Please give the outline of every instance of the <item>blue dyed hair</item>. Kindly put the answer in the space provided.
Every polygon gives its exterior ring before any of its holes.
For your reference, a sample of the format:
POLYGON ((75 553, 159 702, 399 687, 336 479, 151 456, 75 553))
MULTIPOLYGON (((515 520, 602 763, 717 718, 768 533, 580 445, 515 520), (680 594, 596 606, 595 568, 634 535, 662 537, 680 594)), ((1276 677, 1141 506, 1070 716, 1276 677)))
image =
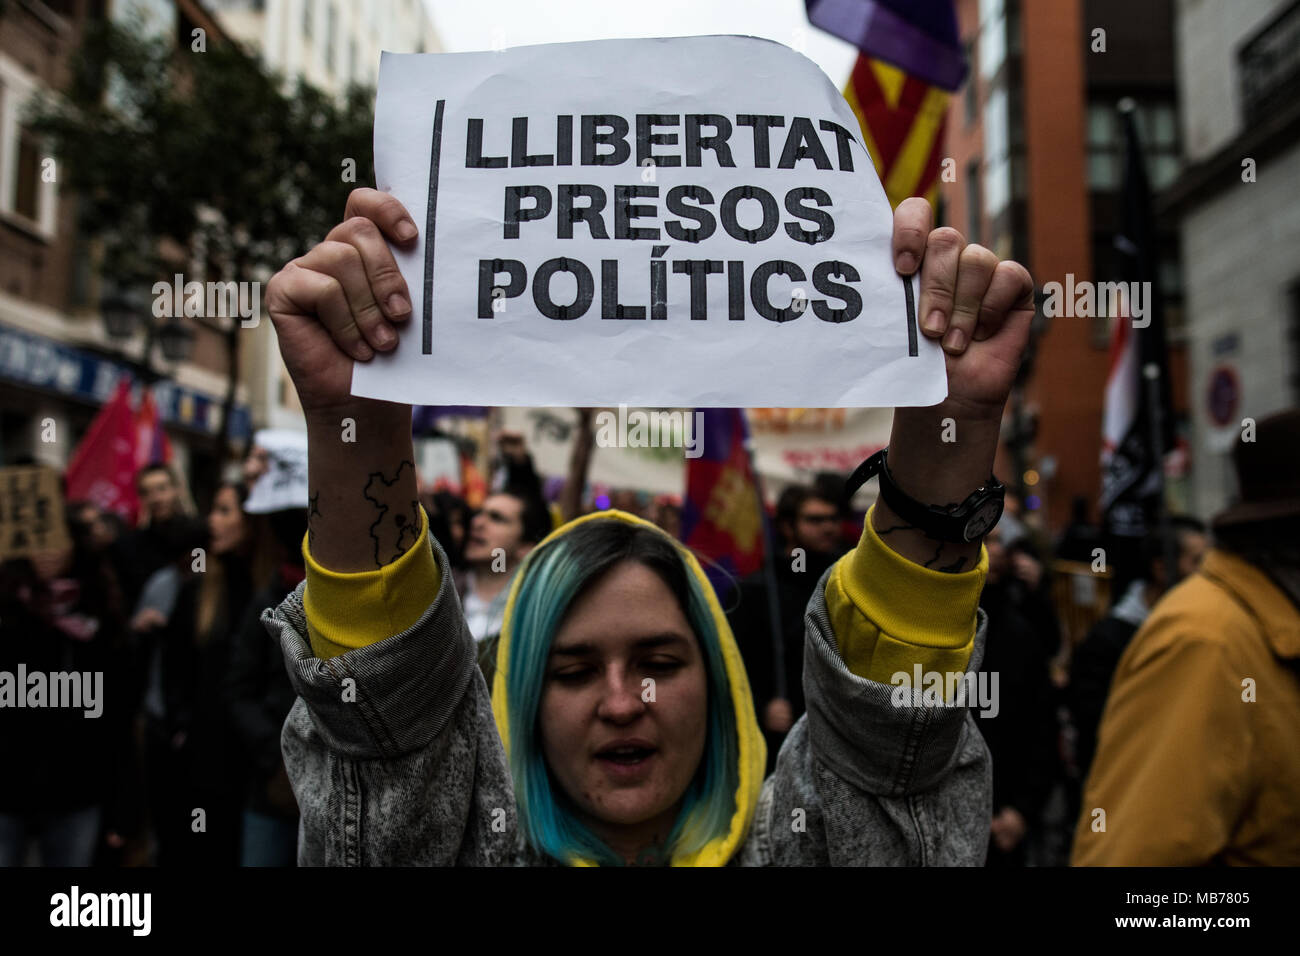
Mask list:
POLYGON ((738 783, 738 728, 719 635, 701 581, 691 572, 677 546, 662 532, 615 518, 589 520, 530 554, 520 573, 522 577, 513 608, 506 683, 511 768, 522 831, 531 848, 563 863, 584 859, 607 865, 620 865, 625 861, 575 816, 565 795, 556 791, 542 752, 538 731, 538 714, 553 639, 574 600, 612 566, 630 560, 645 565, 662 579, 676 598, 700 645, 707 675, 707 736, 701 762, 684 795, 680 811, 666 843, 670 856, 693 852, 729 831, 738 783))

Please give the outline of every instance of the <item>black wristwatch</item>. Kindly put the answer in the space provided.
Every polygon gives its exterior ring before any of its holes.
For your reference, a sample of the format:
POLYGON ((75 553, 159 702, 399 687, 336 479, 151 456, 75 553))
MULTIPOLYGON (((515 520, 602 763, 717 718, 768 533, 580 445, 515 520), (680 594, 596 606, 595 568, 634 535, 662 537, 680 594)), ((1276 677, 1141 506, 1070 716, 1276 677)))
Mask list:
POLYGON ((898 487, 887 468, 887 449, 882 449, 858 466, 846 483, 844 499, 847 503, 862 485, 872 477, 879 477, 879 493, 887 505, 902 519, 935 539, 959 543, 976 541, 988 533, 1000 519, 1004 507, 1005 487, 994 476, 959 504, 954 503, 946 506, 927 505, 909 496, 898 487))

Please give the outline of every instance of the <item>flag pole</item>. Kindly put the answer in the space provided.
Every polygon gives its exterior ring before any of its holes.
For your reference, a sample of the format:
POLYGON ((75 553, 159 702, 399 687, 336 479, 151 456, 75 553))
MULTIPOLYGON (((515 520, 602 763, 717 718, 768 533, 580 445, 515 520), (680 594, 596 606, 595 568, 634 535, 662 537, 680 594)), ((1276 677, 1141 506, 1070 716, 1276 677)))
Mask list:
POLYGON ((1165 568, 1165 588, 1171 588, 1178 582, 1178 559, 1176 543, 1173 537, 1165 490, 1163 443, 1163 410, 1161 402, 1160 371, 1156 362, 1147 362, 1142 371, 1148 392, 1149 420, 1155 469, 1158 476, 1157 507, 1159 533, 1161 537, 1165 568))
POLYGON ((789 700, 786 680, 784 639, 781 624, 781 610, 774 564, 776 543, 770 521, 766 511, 764 489, 761 476, 757 468, 745 409, 740 409, 740 415, 744 430, 744 446, 755 487, 758 511, 763 530, 764 544, 763 568, 770 626, 774 672, 773 677, 774 699, 789 700))

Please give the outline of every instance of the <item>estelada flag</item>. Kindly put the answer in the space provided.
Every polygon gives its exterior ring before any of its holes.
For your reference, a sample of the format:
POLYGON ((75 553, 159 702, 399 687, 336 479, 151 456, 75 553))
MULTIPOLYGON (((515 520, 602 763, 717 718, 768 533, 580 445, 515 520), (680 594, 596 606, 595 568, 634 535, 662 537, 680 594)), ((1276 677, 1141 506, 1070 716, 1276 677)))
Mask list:
POLYGON ((136 469, 153 464, 169 464, 172 458, 172 450, 151 391, 144 389, 136 419, 137 434, 136 445, 136 469))
POLYGON ((750 456, 746 448, 747 428, 743 412, 739 409, 707 408, 695 410, 703 415, 703 430, 696 438, 702 453, 698 458, 687 458, 686 489, 682 512, 682 540, 689 548, 724 569, 726 574, 718 573, 705 562, 705 570, 720 595, 730 591, 727 575, 739 578, 758 570, 763 562, 763 527, 761 507, 750 456))
POLYGON ((137 429, 130 402, 130 381, 124 378, 118 385, 117 389, 92 422, 86 435, 74 451, 66 475, 66 490, 68 501, 89 500, 103 510, 117 513, 132 527, 136 521, 138 502, 135 483, 137 429))
POLYGON ((968 71, 951 0, 805 0, 810 23, 855 45, 861 51, 843 95, 857 116, 869 152, 892 207, 912 195, 936 199, 943 152, 943 128, 949 92, 959 89, 968 71))

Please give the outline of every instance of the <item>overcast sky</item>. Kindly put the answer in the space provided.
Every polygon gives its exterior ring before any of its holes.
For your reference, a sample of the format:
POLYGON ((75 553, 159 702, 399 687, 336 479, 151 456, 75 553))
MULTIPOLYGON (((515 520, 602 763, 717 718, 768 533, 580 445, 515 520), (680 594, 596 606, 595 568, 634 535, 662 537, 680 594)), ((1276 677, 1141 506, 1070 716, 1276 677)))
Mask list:
POLYGON ((843 89, 857 52, 850 45, 808 24, 803 0, 424 0, 446 52, 482 51, 503 47, 582 40, 714 34, 745 34, 772 39, 803 52, 825 71, 837 88, 843 89))

